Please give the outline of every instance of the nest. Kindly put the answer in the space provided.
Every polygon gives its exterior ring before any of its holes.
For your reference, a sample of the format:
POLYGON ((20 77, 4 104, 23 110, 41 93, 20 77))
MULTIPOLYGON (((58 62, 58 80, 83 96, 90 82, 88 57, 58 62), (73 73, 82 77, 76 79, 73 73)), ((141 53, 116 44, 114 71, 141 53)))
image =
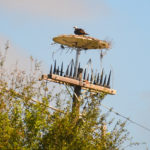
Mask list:
POLYGON ((92 37, 81 35, 67 35, 63 34, 53 38, 53 41, 62 45, 65 45, 69 47, 81 49, 87 50, 90 49, 109 49, 111 45, 110 46, 110 42, 105 41, 97 39, 92 37))

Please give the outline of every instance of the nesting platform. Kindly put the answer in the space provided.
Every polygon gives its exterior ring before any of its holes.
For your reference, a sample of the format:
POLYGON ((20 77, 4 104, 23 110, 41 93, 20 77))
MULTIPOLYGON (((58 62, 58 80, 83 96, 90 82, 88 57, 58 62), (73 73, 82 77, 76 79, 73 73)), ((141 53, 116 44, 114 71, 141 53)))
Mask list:
POLYGON ((116 94, 116 90, 108 88, 103 86, 92 84, 86 80, 79 81, 79 80, 73 78, 65 77, 54 74, 50 74, 48 75, 42 75, 42 78, 41 79, 49 81, 58 83, 62 84, 66 84, 72 86, 79 86, 83 89, 89 90, 93 92, 103 92, 109 94, 114 95, 116 94))
POLYGON ((89 36, 81 35, 71 35, 73 34, 69 35, 64 34, 53 38, 53 41, 60 44, 65 45, 69 47, 76 48, 83 50, 94 49, 109 49, 111 45, 110 44, 109 42, 102 40, 97 39, 89 36))
POLYGON ((111 47, 110 42, 109 42, 102 40, 97 39, 89 36, 81 35, 74 35, 70 34, 70 35, 63 34, 53 38, 53 41, 56 43, 67 46, 67 47, 72 48, 76 50, 76 56, 75 67, 73 64, 75 63, 71 63, 71 65, 68 65, 66 72, 64 74, 63 68, 63 64, 62 62, 61 69, 61 70, 56 65, 56 61, 55 60, 54 69, 51 68, 53 68, 51 64, 50 73, 47 75, 42 75, 42 79, 62 84, 65 84, 76 87, 80 87, 87 90, 98 93, 102 92, 108 94, 114 95, 116 94, 116 90, 110 88, 110 81, 111 71, 107 80, 106 74, 104 80, 103 79, 103 70, 100 76, 98 75, 100 74, 94 76, 91 72, 91 77, 89 81, 89 75, 88 73, 86 77, 86 68, 84 71, 84 77, 79 79, 77 76, 78 71, 80 68, 78 64, 79 57, 80 53, 80 51, 84 50, 99 49, 108 49, 111 47), (74 74, 73 71, 73 67, 74 69, 74 74), (70 67, 70 72, 69 70, 70 67))

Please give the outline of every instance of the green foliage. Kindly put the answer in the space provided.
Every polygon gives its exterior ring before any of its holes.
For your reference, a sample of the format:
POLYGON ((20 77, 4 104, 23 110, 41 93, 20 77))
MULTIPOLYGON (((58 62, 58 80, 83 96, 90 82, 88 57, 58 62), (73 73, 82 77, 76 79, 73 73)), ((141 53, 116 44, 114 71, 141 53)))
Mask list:
POLYGON ((112 121, 107 122, 107 114, 103 114, 100 110, 100 104, 105 95, 104 93, 93 95, 88 92, 81 98, 80 105, 80 116, 76 119, 74 118, 72 112, 72 104, 71 106, 72 99, 67 90, 63 90, 57 93, 57 89, 50 86, 46 87, 44 81, 37 81, 38 77, 41 76, 41 72, 37 67, 37 65, 39 69, 39 64, 37 61, 31 60, 32 65, 32 69, 30 73, 25 72, 20 69, 17 70, 15 69, 10 72, 7 72, 4 67, 4 64, 6 57, 1 55, 0 56, 2 58, 0 64, 1 65, 0 76, 0 149, 4 150, 10 149, 15 150, 28 150, 32 149, 49 150, 86 150, 84 149, 93 150, 117 150, 122 148, 122 144, 128 140, 128 133, 125 128, 126 122, 117 121, 113 128, 112 121), (112 130, 109 131, 105 129, 106 125, 112 127, 112 130), (50 104, 57 109, 55 110, 50 108, 50 104), (60 109, 63 111, 58 111, 60 109))

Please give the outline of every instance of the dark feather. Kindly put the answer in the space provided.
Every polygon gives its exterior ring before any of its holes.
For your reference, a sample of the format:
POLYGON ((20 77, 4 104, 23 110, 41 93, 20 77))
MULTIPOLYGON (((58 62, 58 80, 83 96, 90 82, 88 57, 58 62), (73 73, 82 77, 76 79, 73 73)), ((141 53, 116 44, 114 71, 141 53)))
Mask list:
POLYGON ((75 28, 74 33, 77 35, 88 35, 83 29, 79 28, 75 28))

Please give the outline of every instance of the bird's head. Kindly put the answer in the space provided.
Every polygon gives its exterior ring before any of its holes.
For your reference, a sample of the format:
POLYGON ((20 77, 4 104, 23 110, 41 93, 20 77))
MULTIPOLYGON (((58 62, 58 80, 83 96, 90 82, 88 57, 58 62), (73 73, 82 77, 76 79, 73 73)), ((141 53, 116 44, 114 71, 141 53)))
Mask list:
POLYGON ((77 29, 77 26, 72 27, 75 29, 77 29))

